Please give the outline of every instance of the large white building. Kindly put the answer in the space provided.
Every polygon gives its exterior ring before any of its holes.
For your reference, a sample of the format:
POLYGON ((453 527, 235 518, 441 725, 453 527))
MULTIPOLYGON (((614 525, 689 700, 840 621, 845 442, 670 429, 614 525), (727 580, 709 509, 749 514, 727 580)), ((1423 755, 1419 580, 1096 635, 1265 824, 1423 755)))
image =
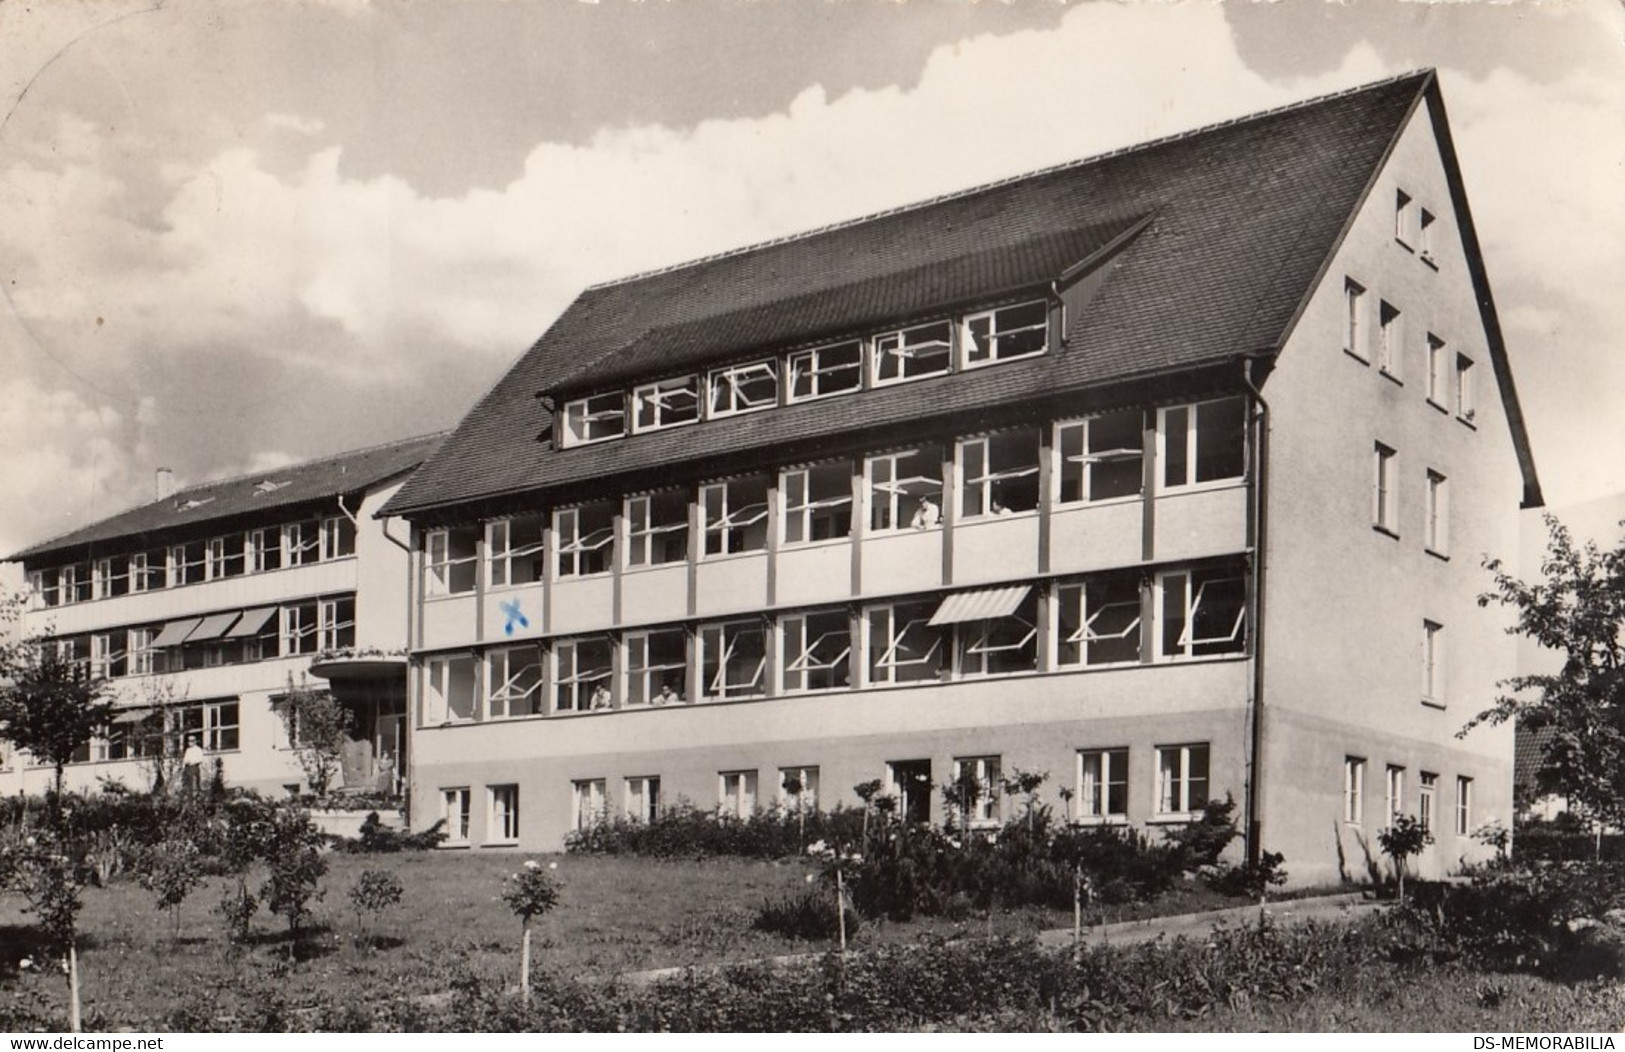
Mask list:
MULTIPOLYGON (((304 787, 276 704, 294 682, 331 690, 355 712, 354 737, 344 757, 344 781, 352 787, 395 788, 408 752, 405 724, 405 659, 408 557, 406 524, 374 516, 441 438, 436 435, 378 446, 274 470, 180 489, 154 501, 28 548, 10 557, 24 566, 32 598, 23 631, 41 636, 109 681, 119 706, 111 726, 66 771, 70 788, 90 788, 105 778, 139 789, 153 784, 160 754, 174 756, 185 734, 197 734, 206 752, 221 762, 227 783, 274 792, 304 787)), ((51 771, 7 750, 0 761, 0 792, 39 791, 49 783, 51 771)))

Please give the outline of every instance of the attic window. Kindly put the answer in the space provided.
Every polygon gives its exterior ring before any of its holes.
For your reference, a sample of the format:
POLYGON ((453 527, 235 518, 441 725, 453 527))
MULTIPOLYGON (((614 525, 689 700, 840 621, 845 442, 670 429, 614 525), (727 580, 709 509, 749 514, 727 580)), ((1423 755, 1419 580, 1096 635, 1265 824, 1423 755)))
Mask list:
POLYGON ((1047 347, 1048 331, 1048 307, 1042 300, 969 315, 964 320, 962 366, 966 369, 1043 353, 1047 347))
POLYGON ((791 402, 811 400, 831 395, 855 391, 861 387, 862 341, 854 340, 849 342, 807 350, 790 354, 787 359, 788 397, 791 402))
POLYGON ((1415 240, 1412 216, 1412 198, 1404 190, 1398 190, 1396 196, 1395 221, 1395 240, 1408 249, 1413 247, 1415 240))
POLYGON ((698 376, 692 376, 660 381, 635 387, 633 391, 633 431, 643 432, 696 422, 699 418, 698 376))
POLYGON ((1420 255, 1423 260, 1436 265, 1433 249, 1434 231, 1436 223, 1436 216, 1426 208, 1421 208, 1419 214, 1420 255))
POLYGON ((878 335, 874 341, 873 383, 883 385, 949 373, 951 354, 951 323, 943 321, 878 335))
POLYGON ((621 437, 626 433, 626 409, 622 392, 616 391, 573 401, 566 404, 564 409, 562 439, 565 447, 621 437))
POLYGON ((708 376, 709 400, 709 415, 713 417, 732 415, 775 407, 778 400, 778 385, 777 362, 768 360, 714 370, 708 376))

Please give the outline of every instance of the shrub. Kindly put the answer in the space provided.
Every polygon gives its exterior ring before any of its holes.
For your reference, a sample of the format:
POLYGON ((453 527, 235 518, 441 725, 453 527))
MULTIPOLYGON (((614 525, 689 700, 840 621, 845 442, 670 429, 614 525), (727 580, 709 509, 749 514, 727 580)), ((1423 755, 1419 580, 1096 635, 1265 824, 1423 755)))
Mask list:
POLYGON ((1378 832, 1378 840, 1382 850, 1393 862, 1398 883, 1398 897, 1403 902, 1405 894, 1405 879, 1408 858, 1419 854, 1434 839, 1428 828, 1413 816, 1396 814, 1391 825, 1378 832))
POLYGON ((372 811, 367 816, 354 838, 335 838, 331 844, 335 850, 352 854, 377 854, 432 850, 447 838, 444 819, 438 820, 431 828, 415 832, 406 832, 381 824, 377 811, 372 811))
MULTIPOLYGON (((757 930, 810 941, 836 941, 840 935, 840 926, 835 910, 835 897, 832 889, 808 888, 796 893, 787 895, 775 900, 766 900, 758 910, 752 926, 757 930)), ((859 916, 848 907, 845 920, 845 935, 850 942, 860 926, 859 916)))
POLYGON ((321 897, 319 882, 329 866, 321 853, 323 837, 311 821, 308 813, 290 802, 274 808, 267 823, 263 826, 258 855, 266 864, 266 877, 260 891, 268 910, 286 919, 291 939, 297 944, 303 925, 311 915, 310 904, 321 897))
POLYGON ((357 918, 357 945, 370 948, 372 944, 372 927, 383 912, 399 906, 405 891, 400 880, 391 870, 369 870, 361 872, 349 891, 349 897, 357 918))
POLYGON ((147 850, 139 877, 142 886, 155 894, 157 909, 170 913, 173 926, 173 937, 178 941, 180 932, 180 906, 187 896, 202 880, 201 856, 196 844, 191 840, 179 837, 172 837, 147 850))

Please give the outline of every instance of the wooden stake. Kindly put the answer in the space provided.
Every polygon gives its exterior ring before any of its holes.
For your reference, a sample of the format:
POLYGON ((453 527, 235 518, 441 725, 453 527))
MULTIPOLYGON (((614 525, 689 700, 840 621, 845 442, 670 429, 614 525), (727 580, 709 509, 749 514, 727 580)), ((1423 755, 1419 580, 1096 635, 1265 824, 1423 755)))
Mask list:
POLYGON ((521 993, 523 1002, 528 1006, 531 1000, 530 968, 531 948, 531 933, 530 920, 526 918, 523 925, 521 961, 521 993))
POLYGON ((76 946, 70 941, 68 954, 70 997, 70 1031, 76 1033, 81 1032, 81 1004, 76 951, 76 946))
POLYGON ((845 955, 847 948, 846 928, 844 916, 845 908, 845 901, 844 878, 841 870, 838 866, 836 870, 837 878, 837 905, 839 942, 841 953, 845 955))

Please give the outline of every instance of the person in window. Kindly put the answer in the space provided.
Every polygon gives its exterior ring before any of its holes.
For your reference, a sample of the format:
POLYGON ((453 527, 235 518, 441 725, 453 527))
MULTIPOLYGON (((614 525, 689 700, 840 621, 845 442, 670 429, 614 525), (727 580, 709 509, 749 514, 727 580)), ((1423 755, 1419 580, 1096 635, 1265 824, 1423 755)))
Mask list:
POLYGON ((659 706, 679 703, 682 699, 673 689, 670 683, 665 683, 658 694, 653 698, 651 704, 659 706))
POLYGON ((596 711, 610 709, 612 705, 610 692, 606 685, 600 684, 593 690, 590 700, 590 709, 596 711))
POLYGON ((918 505, 911 522, 912 529, 921 530, 926 530, 937 526, 940 521, 940 510, 937 504, 930 499, 929 495, 922 494, 918 500, 918 505))
POLYGON ((1013 514, 1011 510, 1002 503, 998 498, 994 498, 991 503, 991 512, 994 517, 1007 517, 1013 514))
POLYGON ((182 757, 182 784, 186 791, 198 791, 201 787, 201 773, 205 757, 196 734, 188 734, 186 740, 186 744, 182 757))

